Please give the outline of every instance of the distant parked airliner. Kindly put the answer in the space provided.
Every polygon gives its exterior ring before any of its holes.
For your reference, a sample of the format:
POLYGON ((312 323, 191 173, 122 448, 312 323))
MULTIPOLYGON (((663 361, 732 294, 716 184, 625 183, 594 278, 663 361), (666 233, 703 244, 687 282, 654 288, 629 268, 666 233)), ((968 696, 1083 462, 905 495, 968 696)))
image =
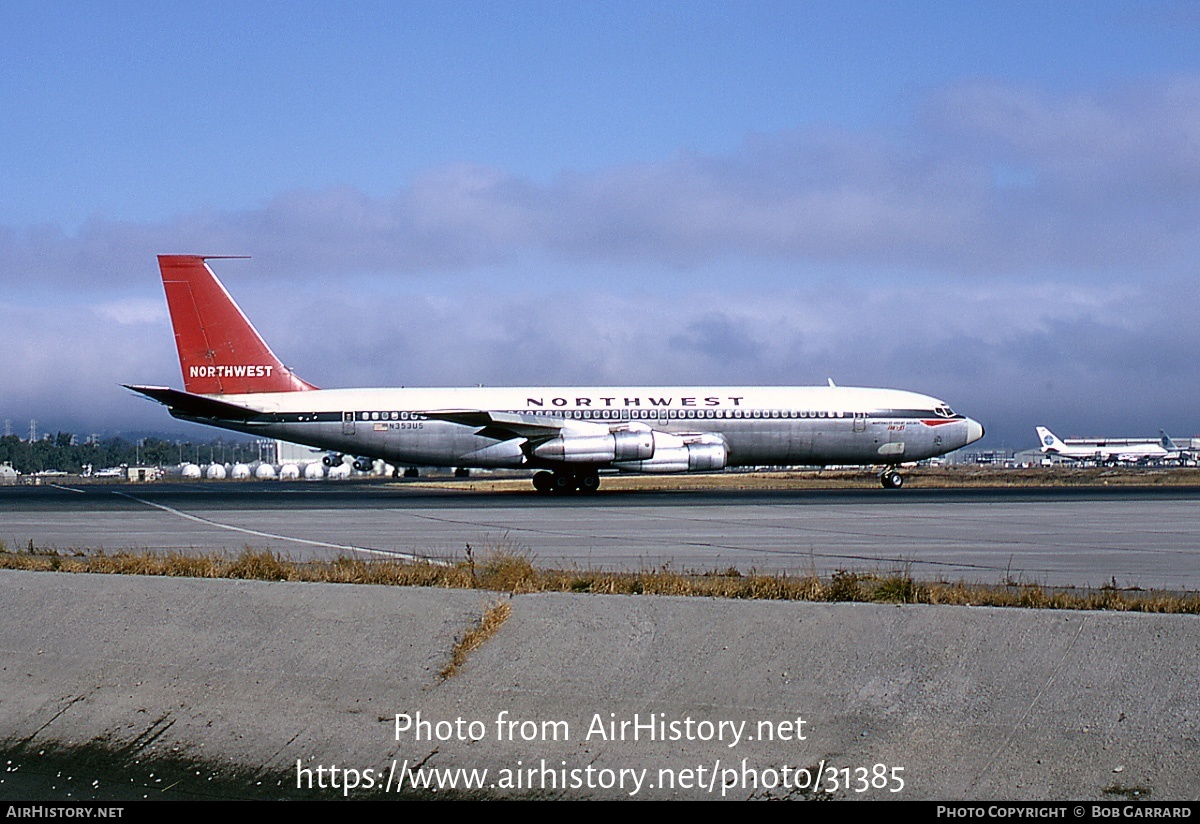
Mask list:
POLYGON ((1160 432, 1159 442, 1141 441, 1132 441, 1124 439, 1062 441, 1046 427, 1036 426, 1036 431, 1041 442, 1040 449, 1043 453, 1073 460, 1088 460, 1100 463, 1143 463, 1151 461, 1179 460, 1183 452, 1165 432, 1160 432))
POLYGON ((803 387, 706 386, 692 387, 367 388, 321 390, 298 377, 276 357, 210 269, 205 255, 161 255, 158 259, 180 359, 185 391, 153 386, 126 387, 166 405, 175 418, 331 450, 339 463, 343 453, 357 456, 360 469, 376 458, 401 466, 533 469, 533 486, 541 492, 595 492, 602 470, 642 473, 704 472, 745 465, 878 465, 884 487, 900 488, 899 464, 942 455, 981 439, 984 428, 933 397, 898 390, 829 386, 803 387))

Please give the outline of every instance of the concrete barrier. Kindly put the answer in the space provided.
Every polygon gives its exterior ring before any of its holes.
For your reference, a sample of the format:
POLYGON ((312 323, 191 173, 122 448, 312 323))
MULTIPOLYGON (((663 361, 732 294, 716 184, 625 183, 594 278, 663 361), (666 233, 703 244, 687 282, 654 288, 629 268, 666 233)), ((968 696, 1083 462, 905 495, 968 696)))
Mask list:
MULTIPOLYGON (((1196 798, 1200 790, 1200 624, 1196 617, 982 608, 730 601, 659 597, 541 594, 510 597, 511 616, 453 678, 439 678, 453 646, 500 594, 473 591, 0 571, 0 738, 24 752, 100 741, 146 762, 170 753, 236 765, 277 780, 280 793, 306 782, 352 796, 396 790, 397 784, 472 779, 486 769, 482 795, 665 798, 831 797, 966 800, 1196 798)), ((50 792, 51 780, 22 785, 9 775, 7 793, 50 792)))

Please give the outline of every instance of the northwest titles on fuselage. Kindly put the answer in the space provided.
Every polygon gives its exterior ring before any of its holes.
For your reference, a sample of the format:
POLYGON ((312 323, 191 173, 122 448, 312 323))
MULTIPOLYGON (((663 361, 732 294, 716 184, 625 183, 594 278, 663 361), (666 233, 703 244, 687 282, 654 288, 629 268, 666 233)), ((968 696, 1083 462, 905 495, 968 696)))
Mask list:
MULTIPOLYGON (((599 397, 576 397, 572 399, 565 397, 527 397, 526 402, 527 408, 533 409, 573 407, 581 408, 600 407, 670 407, 674 404, 675 398, 661 396, 657 397, 647 396, 645 405, 640 397, 620 397, 603 396, 599 397)), ((723 398, 715 396, 699 397, 679 397, 677 403, 681 407, 702 407, 739 406, 746 396, 730 396, 723 398)))

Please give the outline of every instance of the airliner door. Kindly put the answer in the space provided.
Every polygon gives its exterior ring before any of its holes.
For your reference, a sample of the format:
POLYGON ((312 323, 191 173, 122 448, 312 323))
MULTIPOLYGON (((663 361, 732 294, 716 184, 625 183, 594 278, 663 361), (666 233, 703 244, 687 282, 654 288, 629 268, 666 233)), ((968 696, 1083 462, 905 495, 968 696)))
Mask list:
POLYGON ((355 413, 352 411, 344 411, 343 414, 342 429, 343 435, 355 435, 355 413))

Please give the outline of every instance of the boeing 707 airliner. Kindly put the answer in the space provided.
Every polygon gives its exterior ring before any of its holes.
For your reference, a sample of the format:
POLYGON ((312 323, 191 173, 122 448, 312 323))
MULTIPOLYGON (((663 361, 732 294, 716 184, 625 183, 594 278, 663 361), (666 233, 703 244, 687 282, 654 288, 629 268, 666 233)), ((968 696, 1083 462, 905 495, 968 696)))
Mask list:
POLYGON ((708 472, 749 465, 879 465, 882 485, 897 489, 904 482, 896 467, 903 463, 939 456, 981 439, 985 429, 938 399, 907 391, 836 386, 796 387, 644 387, 418 388, 319 389, 296 375, 277 358, 208 266, 211 256, 161 255, 158 259, 183 375, 184 391, 158 386, 126 386, 168 407, 170 414, 180 419, 329 450, 337 461, 351 454, 361 469, 377 458, 397 466, 530 469, 538 492, 593 492, 599 488, 601 471, 644 473, 708 472))

